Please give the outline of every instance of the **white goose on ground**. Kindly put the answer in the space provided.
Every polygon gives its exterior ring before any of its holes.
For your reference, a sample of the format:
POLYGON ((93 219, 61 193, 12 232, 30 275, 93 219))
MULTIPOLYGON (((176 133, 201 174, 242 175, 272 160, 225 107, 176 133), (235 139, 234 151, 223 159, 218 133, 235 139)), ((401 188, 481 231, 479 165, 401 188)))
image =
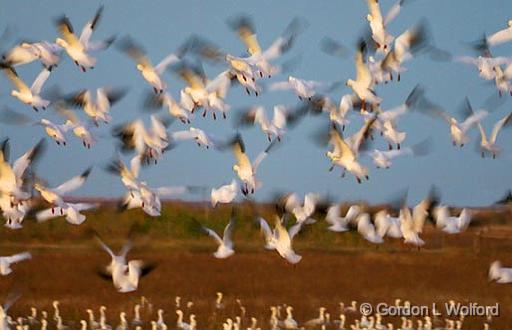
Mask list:
POLYGON ((98 24, 103 10, 103 6, 98 8, 98 9, 93 19, 87 22, 83 29, 79 38, 74 33, 73 27, 69 19, 65 16, 60 17, 56 22, 58 29, 62 36, 62 38, 56 38, 56 44, 61 47, 62 47, 77 66, 84 72, 88 69, 93 69, 97 62, 96 58, 90 55, 90 51, 96 51, 108 48, 115 39, 112 37, 104 41, 94 42, 90 40, 90 39, 98 24))
POLYGON ((20 79, 16 71, 12 68, 7 68, 3 70, 6 75, 16 88, 16 90, 11 90, 11 95, 21 101, 21 102, 31 106, 35 111, 39 111, 40 108, 44 110, 50 105, 50 101, 45 99, 41 97, 40 93, 43 86, 47 79, 49 78, 51 71, 46 69, 43 69, 36 78, 30 88, 20 79))
POLYGON ((6 276, 12 273, 11 265, 22 261, 31 259, 32 257, 31 253, 27 252, 22 252, 24 253, 20 253, 9 256, 0 256, 0 275, 6 276))

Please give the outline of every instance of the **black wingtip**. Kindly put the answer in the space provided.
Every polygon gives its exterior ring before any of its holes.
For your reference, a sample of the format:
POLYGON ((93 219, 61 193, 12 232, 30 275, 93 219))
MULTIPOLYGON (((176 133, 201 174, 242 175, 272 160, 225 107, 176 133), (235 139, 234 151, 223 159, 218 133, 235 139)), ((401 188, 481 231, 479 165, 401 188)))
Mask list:
POLYGON ((81 177, 86 178, 89 176, 92 170, 92 166, 88 167, 81 175, 81 177))
POLYGON ((101 5, 98 9, 95 15, 91 24, 91 29, 94 30, 99 22, 103 11, 104 9, 104 5, 101 5))

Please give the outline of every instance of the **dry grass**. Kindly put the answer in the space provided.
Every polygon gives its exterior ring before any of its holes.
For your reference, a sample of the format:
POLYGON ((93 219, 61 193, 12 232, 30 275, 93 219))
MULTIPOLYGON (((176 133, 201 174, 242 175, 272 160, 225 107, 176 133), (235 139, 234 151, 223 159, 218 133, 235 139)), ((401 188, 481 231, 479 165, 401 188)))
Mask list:
MULTIPOLYGON (((27 248, 34 252, 34 260, 15 265, 15 274, 0 279, 0 298, 13 290, 22 292, 22 297, 14 306, 11 315, 29 315, 29 306, 34 306, 51 311, 51 300, 61 300, 64 318, 75 322, 86 317, 85 308, 97 308, 102 304, 107 305, 110 324, 117 324, 119 310, 128 311, 131 318, 133 305, 143 295, 148 296, 156 308, 164 307, 168 324, 174 324, 174 297, 178 295, 195 303, 194 310, 201 328, 218 328, 218 322, 228 315, 233 316, 238 312, 234 299, 241 298, 250 316, 256 316, 264 323, 269 317, 269 305, 288 304, 294 305, 296 319, 302 321, 316 317, 318 306, 325 305, 335 318, 338 313, 338 303, 354 301, 375 303, 382 302, 392 303, 395 298, 407 299, 416 304, 444 303, 449 300, 487 304, 500 303, 502 316, 493 320, 493 329, 506 329, 512 322, 512 297, 509 285, 499 285, 487 282, 487 270, 492 260, 499 259, 506 264, 512 264, 510 255, 512 240, 501 234, 507 227, 500 225, 473 228, 464 234, 453 236, 443 235, 429 227, 424 237, 428 245, 420 251, 405 248, 397 241, 388 241, 377 249, 352 233, 338 234, 326 232, 322 223, 310 227, 298 237, 295 247, 304 258, 298 265, 292 266, 283 261, 276 253, 263 251, 260 237, 251 220, 249 210, 242 209, 235 240, 237 254, 226 260, 217 260, 211 256, 215 246, 212 240, 197 233, 186 219, 197 218, 221 229, 231 214, 229 208, 222 208, 209 215, 209 222, 205 218, 204 210, 198 205, 172 203, 166 207, 163 217, 154 219, 142 216, 137 210, 119 214, 114 213, 112 208, 105 208, 90 215, 86 223, 79 227, 63 224, 62 219, 42 224, 29 224, 21 231, 0 230, 0 254, 5 255, 27 248), (136 238, 136 247, 130 254, 130 258, 140 258, 158 263, 158 268, 142 280, 138 292, 129 294, 118 294, 108 282, 94 275, 97 267, 109 263, 108 256, 99 249, 89 235, 90 228, 97 230, 104 239, 118 247, 134 223, 139 234, 136 238), (213 302, 217 291, 225 292, 227 305, 223 314, 212 320, 213 302)), ((483 319, 475 318, 465 323, 467 329, 482 329, 483 319)))

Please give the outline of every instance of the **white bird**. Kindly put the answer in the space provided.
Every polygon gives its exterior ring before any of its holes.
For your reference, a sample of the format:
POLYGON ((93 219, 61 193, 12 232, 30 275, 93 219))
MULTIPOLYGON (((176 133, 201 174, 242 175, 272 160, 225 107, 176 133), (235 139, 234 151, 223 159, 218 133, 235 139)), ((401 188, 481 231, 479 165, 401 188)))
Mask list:
POLYGON ((32 255, 28 252, 22 252, 24 253, 20 253, 10 256, 0 256, 0 274, 4 276, 8 275, 12 272, 11 265, 22 261, 27 260, 32 258, 32 255))
POLYGON ((373 90, 374 82, 370 71, 365 59, 365 55, 366 45, 364 42, 361 42, 355 58, 356 76, 355 80, 349 79, 346 81, 346 85, 349 86, 361 101, 361 108, 366 110, 366 104, 375 105, 380 104, 382 100, 379 98, 373 90))
POLYGON ((224 185, 220 187, 216 188, 212 188, 211 193, 211 203, 214 208, 218 203, 230 203, 236 198, 239 189, 237 181, 233 179, 230 184, 224 185))
POLYGON ((291 306, 287 306, 286 309, 287 316, 283 322, 284 328, 287 329, 298 329, 298 325, 297 321, 293 318, 293 313, 292 315, 293 307, 291 306))
POLYGON ((372 222, 371 223, 371 218, 369 214, 365 212, 361 212, 354 220, 357 228, 358 233, 366 240, 372 243, 377 244, 383 243, 382 237, 377 234, 376 229, 372 222))
POLYGON ((58 113, 66 118, 67 120, 66 124, 70 127, 73 133, 77 138, 81 140, 84 147, 90 149, 91 147, 97 140, 95 136, 92 131, 92 124, 82 122, 74 112, 70 110, 65 108, 63 104, 57 103, 55 106, 58 113))
POLYGON ((399 218, 390 216, 387 210, 379 210, 374 216, 374 221, 377 233, 381 238, 386 236, 394 238, 400 238, 403 236, 400 227, 401 226, 399 218))
POLYGON ((3 305, 0 306, 0 329, 5 330, 9 330, 10 328, 11 318, 7 313, 11 306, 19 299, 20 295, 11 295, 13 294, 9 295, 6 301, 3 305))
POLYGON ((411 212, 409 208, 404 204, 400 210, 399 216, 400 222, 400 228, 402 235, 404 239, 404 243, 414 245, 419 247, 425 244, 425 243, 418 235, 421 231, 420 232, 418 224, 416 221, 417 219, 413 217, 411 212))
POLYGON ((255 160, 251 163, 245 152, 245 145, 240 135, 237 136, 232 144, 232 150, 235 156, 237 163, 233 166, 233 170, 238 176, 242 184, 241 190, 244 195, 253 194, 255 190, 261 187, 262 183, 256 179, 256 174, 260 163, 264 160, 275 143, 275 141, 269 144, 269 146, 255 158, 255 160))
POLYGON ((404 0, 398 0, 391 8, 388 12, 385 18, 383 18, 378 0, 367 0, 368 7, 369 13, 366 18, 369 24, 372 34, 372 39, 374 40, 377 50, 385 53, 388 51, 388 47, 391 43, 393 41, 394 37, 387 32, 386 29, 387 25, 398 15, 403 5, 404 0))
POLYGON ((269 250, 276 250, 280 256, 284 258, 289 262, 293 264, 298 263, 302 258, 301 256, 296 254, 292 248, 292 240, 294 237, 300 230, 302 224, 299 223, 291 227, 290 230, 286 230, 286 229, 282 223, 282 219, 276 218, 276 221, 274 230, 271 230, 268 224, 261 216, 258 220, 266 242, 265 248, 269 250))
POLYGON ((171 141, 176 141, 193 140, 199 147, 203 146, 207 149, 215 147, 218 143, 213 137, 208 134, 203 130, 191 126, 188 130, 177 131, 169 134, 171 141))
POLYGON ((112 280, 115 288, 120 292, 125 293, 137 290, 140 278, 148 274, 152 270, 154 269, 154 265, 150 265, 146 264, 140 260, 132 260, 127 263, 126 256, 132 247, 131 243, 125 244, 121 250, 119 255, 114 254, 112 250, 103 242, 97 236, 97 239, 100 245, 111 257, 111 262, 99 275, 105 279, 112 280))
POLYGON ((11 91, 11 95, 21 101, 21 102, 31 106, 37 112, 41 107, 44 111, 50 104, 50 101, 45 99, 40 96, 41 90, 44 84, 50 75, 50 70, 43 69, 36 78, 30 88, 20 79, 16 71, 12 68, 7 68, 3 70, 6 75, 16 88, 16 89, 11 91))
POLYGON ((416 52, 423 48, 427 40, 427 32, 425 24, 420 24, 407 30, 395 39, 393 48, 382 61, 381 65, 381 69, 389 74, 391 80, 393 80, 393 73, 397 73, 397 81, 401 80, 401 73, 402 73, 408 70, 403 66, 403 63, 413 58, 416 52))
POLYGON ((176 54, 172 53, 163 58, 155 67, 145 54, 144 50, 130 39, 126 37, 121 44, 121 50, 138 63, 136 66, 145 80, 151 85, 156 94, 162 94, 167 87, 167 85, 162 76, 168 66, 177 63, 180 59, 176 54))
POLYGON ((503 267, 500 261, 494 261, 491 265, 488 273, 489 281, 495 281, 502 284, 508 283, 512 283, 512 268, 503 267))
POLYGON ((230 222, 226 226, 223 233, 222 239, 216 232, 211 229, 201 225, 202 230, 215 240, 218 245, 217 251, 213 254, 216 258, 221 259, 227 258, 235 253, 234 249, 234 245, 232 239, 233 230, 234 230, 235 219, 232 214, 230 222))
POLYGON ((292 76, 288 76, 288 81, 278 82, 273 83, 269 86, 269 90, 273 91, 284 90, 293 90, 300 100, 310 100, 311 102, 312 97, 316 95, 316 89, 326 85, 325 83, 317 81, 307 80, 300 79, 292 76))
POLYGON ((66 221, 70 223, 75 225, 79 225, 83 223, 86 219, 85 215, 81 214, 80 211, 90 210, 97 207, 97 204, 83 203, 71 203, 65 202, 60 206, 50 208, 40 211, 36 213, 36 218, 38 222, 43 222, 55 217, 66 215, 66 221))
POLYGON ((30 63, 36 60, 40 60, 43 65, 46 69, 51 70, 56 67, 60 60, 60 54, 63 48, 55 44, 44 41, 33 43, 23 42, 17 45, 2 56, 2 63, 3 63, 9 66, 17 66, 30 63))
POLYGON ((327 213, 325 219, 330 225, 327 229, 334 232, 344 232, 349 230, 350 223, 354 221, 361 211, 361 209, 358 205, 354 205, 350 206, 344 218, 341 215, 341 204, 334 204, 328 208, 327 213))
POLYGON ((99 122, 103 122, 107 124, 113 119, 110 113, 110 108, 122 98, 126 94, 126 90, 118 88, 113 88, 103 87, 96 90, 96 98, 94 99, 91 91, 87 90, 83 90, 66 97, 66 104, 72 106, 82 108, 86 114, 93 122, 97 126, 99 126, 99 122))
POLYGON ((422 156, 427 154, 429 149, 428 140, 424 141, 410 147, 403 148, 395 150, 390 150, 384 151, 375 149, 369 153, 372 158, 374 163, 377 168, 382 168, 389 169, 392 164, 392 159, 401 156, 409 155, 416 156, 422 156))
POLYGON ((481 55, 476 57, 466 56, 458 56, 454 58, 454 61, 475 66, 478 69, 480 77, 486 80, 491 80, 495 79, 496 75, 495 67, 500 66, 506 64, 511 64, 512 59, 507 57, 492 57, 489 52, 486 56, 481 55))
POLYGON ((182 123, 187 124, 191 124, 192 114, 190 110, 194 108, 193 100, 191 104, 187 104, 183 101, 188 100, 187 94, 182 91, 182 101, 177 102, 170 93, 166 92, 161 94, 149 94, 145 102, 145 106, 149 108, 155 108, 166 107, 170 115, 174 118, 179 119, 182 123))
POLYGON ((500 154, 501 150, 496 144, 497 139, 499 131, 503 128, 507 127, 511 124, 512 113, 509 113, 497 122, 494 125, 490 135, 487 136, 483 127, 480 121, 476 122, 479 129, 481 138, 480 143, 481 154, 482 158, 484 157, 486 152, 490 153, 494 159, 495 157, 500 154))
POLYGON ((466 97, 465 102, 464 111, 466 116, 464 121, 459 123, 456 119, 437 106, 428 107, 433 114, 438 116, 443 119, 448 123, 450 129, 450 133, 453 145, 463 147, 469 140, 467 134, 471 128, 475 125, 481 120, 488 115, 488 112, 484 110, 473 111, 469 102, 466 97))
POLYGON ((60 207, 60 211, 62 216, 64 213, 64 209, 67 209, 68 205, 63 201, 64 194, 77 189, 83 185, 87 179, 92 169, 93 168, 89 167, 83 172, 79 175, 72 178, 58 186, 54 188, 47 187, 40 182, 36 182, 33 187, 40 193, 42 198, 51 205, 52 209, 55 211, 54 207, 60 207))
POLYGON ((487 38, 487 43, 492 46, 495 46, 502 43, 508 42, 512 40, 512 20, 507 21, 507 28, 501 30, 491 35, 487 38))
POLYGON ((97 62, 96 58, 90 55, 91 51, 103 50, 109 47, 115 39, 112 37, 104 41, 94 42, 90 40, 90 39, 98 24, 103 10, 103 6, 100 6, 92 20, 88 21, 84 27, 79 38, 75 35, 73 27, 69 19, 65 16, 60 17, 56 22, 58 29, 62 36, 62 38, 56 38, 56 44, 64 49, 69 56, 74 62, 84 72, 88 69, 93 69, 97 62))
POLYGON ((345 175, 345 170, 346 170, 354 174, 358 183, 361 183, 361 179, 364 178, 368 179, 368 169, 359 162, 359 154, 362 144, 366 137, 371 127, 377 118, 374 115, 373 119, 367 120, 360 130, 347 139, 344 139, 335 126, 330 129, 330 137, 329 142, 333 147, 332 151, 327 151, 326 156, 331 160, 331 166, 329 171, 333 171, 335 164, 343 168, 342 177, 345 175))
POLYGON ((316 222, 316 220, 311 218, 314 213, 316 208, 316 204, 320 201, 320 195, 313 193, 309 193, 304 196, 304 201, 302 204, 297 194, 294 193, 283 196, 282 200, 285 210, 291 214, 293 214, 296 219, 297 223, 311 224, 316 222))
POLYGON ((469 225, 472 219, 472 213, 469 209, 465 208, 460 212, 459 216, 451 216, 448 207, 443 205, 435 207, 433 211, 433 216, 435 220, 436 227, 440 229, 444 232, 451 234, 459 233, 465 230, 469 225))
POLYGON ((247 111, 243 112, 239 120, 239 124, 259 125, 265 135, 270 143, 275 138, 280 142, 286 132, 286 128, 287 124, 291 124, 304 114, 305 108, 300 108, 294 109, 280 105, 276 105, 273 109, 273 116, 271 120, 267 117, 264 106, 255 106, 248 109, 247 111))

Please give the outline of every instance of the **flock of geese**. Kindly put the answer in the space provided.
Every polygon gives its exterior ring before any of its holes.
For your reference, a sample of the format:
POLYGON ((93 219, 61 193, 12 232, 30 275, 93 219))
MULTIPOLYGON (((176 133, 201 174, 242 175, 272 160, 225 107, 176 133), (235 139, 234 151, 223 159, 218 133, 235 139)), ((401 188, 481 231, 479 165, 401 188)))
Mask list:
MULTIPOLYGON (((378 313, 369 316, 361 313, 357 301, 351 301, 349 306, 340 301, 332 316, 326 307, 322 306, 318 308, 318 314, 312 318, 302 321, 295 318, 293 312, 293 306, 286 304, 278 305, 269 307, 270 316, 251 316, 248 309, 239 298, 232 301, 225 299, 222 292, 217 292, 215 298, 208 307, 208 314, 202 317, 206 323, 202 325, 196 316, 197 310, 196 304, 192 301, 183 302, 181 296, 176 296, 172 304, 174 312, 169 315, 161 308, 156 308, 149 299, 143 296, 135 304, 132 311, 120 311, 118 320, 108 319, 106 306, 102 305, 99 309, 99 318, 97 319, 92 309, 85 309, 86 317, 78 322, 74 321, 64 322, 60 307, 60 302, 56 300, 52 304, 52 312, 31 307, 29 315, 13 318, 7 315, 7 311, 15 302, 19 296, 12 296, 6 305, 0 308, 0 328, 7 329, 11 326, 16 329, 46 329, 54 327, 60 330, 72 328, 103 330, 115 329, 119 330, 151 328, 153 330, 164 330, 170 328, 185 330, 192 330, 205 327, 212 328, 216 325, 224 330, 291 329, 387 330, 452 330, 463 329, 467 316, 462 313, 451 315, 443 314, 441 308, 432 305, 429 309, 429 315, 405 317, 385 316, 378 313)), ((396 298, 389 306, 407 309, 412 306, 410 301, 396 298)), ((493 315, 484 315, 483 330, 489 330, 493 320, 493 315)), ((456 306, 458 302, 451 300, 446 304, 452 307, 456 306)))
MULTIPOLYGON (((343 178, 349 173, 360 183, 371 178, 365 158, 371 159, 377 168, 390 169, 395 158, 409 155, 419 157, 430 152, 429 138, 410 145, 407 132, 400 128, 399 119, 414 110, 446 121, 453 146, 462 147, 471 142, 470 133, 476 128, 480 134, 478 149, 482 156, 496 158, 502 154, 498 139, 500 131, 510 125, 512 113, 505 113, 488 133, 483 124, 489 110, 473 108, 468 98, 464 101, 461 121, 427 98, 425 88, 418 84, 402 103, 393 108, 384 109, 376 87, 393 86, 407 71, 407 65, 419 55, 429 53, 434 57, 475 66, 481 78, 493 82, 499 96, 512 92, 512 58, 493 56, 490 48, 512 40, 512 20, 504 30, 479 39, 473 46, 476 56, 454 56, 433 46, 429 41, 428 25, 423 20, 395 36, 387 28, 408 2, 398 0, 383 17, 379 0, 366 0, 368 7, 368 32, 359 39, 354 55, 355 77, 346 81, 350 92, 341 96, 338 101, 328 96, 341 84, 307 80, 292 76, 269 84, 264 81, 289 71, 288 63, 278 63, 292 48, 308 24, 303 19, 295 18, 267 48, 261 47, 251 17, 242 15, 228 19, 228 25, 236 34, 247 51, 247 55, 235 56, 202 36, 192 35, 174 52, 154 64, 141 45, 130 37, 94 40, 93 36, 99 25, 105 7, 100 7, 78 35, 68 17, 62 15, 55 22, 59 35, 54 41, 24 42, 15 45, 1 56, 0 69, 13 86, 10 94, 20 102, 19 109, 4 109, 1 120, 12 125, 29 125, 34 134, 44 134, 59 146, 69 148, 69 139, 74 136, 89 150, 101 137, 97 130, 113 121, 111 110, 127 93, 127 89, 99 86, 96 90, 64 91, 44 87, 62 60, 71 60, 85 75, 97 65, 101 52, 112 46, 131 59, 150 89, 146 94, 144 106, 150 109, 168 109, 165 115, 151 114, 149 126, 142 118, 110 128, 120 150, 133 156, 127 161, 116 155, 105 169, 118 177, 126 189, 120 205, 123 209, 140 208, 146 214, 156 217, 161 215, 161 199, 210 190, 211 205, 235 203, 243 198, 249 200, 262 185, 257 169, 278 144, 285 143, 286 132, 306 116, 322 116, 328 125, 314 137, 323 147, 332 171, 339 167, 343 178), (236 161, 232 168, 235 176, 229 184, 211 188, 188 186, 154 186, 138 176, 142 166, 153 166, 177 145, 191 141, 204 149, 231 150, 236 161), (293 106, 275 105, 271 118, 264 106, 256 105, 243 109, 233 109, 228 102, 228 93, 239 84, 247 94, 258 96, 266 92, 290 91, 298 97, 299 103, 293 106), (222 121, 232 115, 237 128, 230 138, 220 139, 192 125, 199 118, 208 116, 222 121), (247 125, 258 126, 269 145, 254 157, 250 157, 240 130, 247 125), (43 68, 30 86, 17 72, 18 66, 40 64, 43 68), (185 86, 175 94, 165 81, 167 72, 181 78, 185 86), (204 63, 223 69, 215 77, 208 77, 203 68, 204 63), (54 111, 62 121, 55 122, 43 117, 46 111, 54 111), (183 128, 170 133, 168 126, 177 119, 183 128), (34 125, 42 127, 44 132, 38 133, 34 125), (384 144, 384 148, 377 147, 378 139, 384 144)), ((293 250, 292 242, 303 228, 315 224, 321 216, 329 223, 328 230, 336 232, 356 231, 366 240, 374 244, 395 239, 419 248, 425 244, 421 236, 426 222, 431 221, 436 228, 449 234, 459 233, 468 228, 476 211, 468 208, 457 210, 441 202, 439 193, 434 190, 412 209, 407 204, 405 195, 388 207, 371 212, 362 204, 353 204, 344 212, 341 206, 316 193, 308 193, 303 198, 295 193, 281 194, 276 199, 276 217, 270 221, 253 211, 264 238, 265 249, 274 250, 288 262, 295 264, 303 258, 293 250)), ((51 187, 37 175, 34 165, 40 160, 46 145, 44 138, 14 161, 10 161, 10 140, 6 137, 0 145, 0 207, 8 228, 21 230, 25 217, 33 216, 40 222, 59 217, 76 226, 86 221, 85 211, 100 207, 95 203, 68 202, 65 196, 83 185, 91 173, 90 167, 56 187, 51 187), (41 199, 46 208, 37 207, 41 199)), ((155 267, 140 260, 126 260, 132 244, 128 242, 117 255, 97 236, 98 244, 113 259, 101 275, 111 280, 119 293, 137 290, 140 278, 155 267)), ((236 252, 232 236, 236 223, 236 205, 222 235, 198 223, 199 227, 217 243, 216 258, 229 258, 236 252)), ((320 45, 327 54, 346 58, 352 51, 335 40, 325 38, 320 45)), ((491 265, 489 278, 500 283, 512 282, 512 271, 496 262, 491 265)), ((11 273, 11 264, 32 258, 28 251, 0 259, 0 275, 11 273)), ((372 318, 371 327, 362 320, 351 328, 390 329, 372 318)), ((273 328, 296 328, 289 318, 281 320, 275 314, 273 328)), ((187 325, 179 314, 178 328, 195 329, 194 318, 187 325)), ((4 307, 0 314, 0 327, 8 328, 4 307)), ((240 328, 242 324, 232 321, 225 324, 224 329, 240 328)), ((322 311, 318 325, 328 325, 322 311)), ((164 328, 162 319, 153 324, 154 328, 164 328)), ((407 319, 401 329, 410 329, 407 319)), ((431 329, 425 321, 420 329, 431 329)), ((286 310, 290 318, 292 309, 289 305, 286 310)))

